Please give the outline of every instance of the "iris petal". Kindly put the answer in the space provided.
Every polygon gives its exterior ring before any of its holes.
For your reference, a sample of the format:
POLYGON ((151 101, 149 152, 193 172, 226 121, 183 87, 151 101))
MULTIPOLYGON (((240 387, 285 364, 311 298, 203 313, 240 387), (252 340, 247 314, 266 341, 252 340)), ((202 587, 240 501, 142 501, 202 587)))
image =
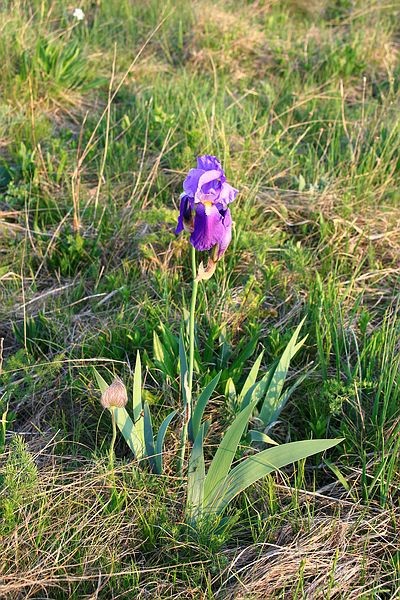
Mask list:
POLYGON ((195 209, 194 230, 190 238, 191 243, 197 250, 202 251, 209 250, 220 243, 225 234, 223 219, 217 208, 214 206, 209 207, 208 214, 206 214, 206 209, 202 203, 197 204, 195 209))
POLYGON ((191 169, 188 174, 183 183, 183 188, 185 193, 189 196, 194 197, 199 185, 199 181, 200 177, 204 174, 204 170, 200 169, 191 169))
POLYGON ((221 164, 218 159, 214 156, 210 155, 202 155, 197 158, 197 168, 206 171, 212 170, 216 170, 220 172, 224 177, 224 172, 221 164))
POLYGON ((177 226, 175 230, 175 234, 179 234, 182 231, 187 228, 187 224, 192 220, 192 214, 191 199, 187 195, 183 194, 181 196, 180 209, 180 213, 178 218, 178 222, 177 226))

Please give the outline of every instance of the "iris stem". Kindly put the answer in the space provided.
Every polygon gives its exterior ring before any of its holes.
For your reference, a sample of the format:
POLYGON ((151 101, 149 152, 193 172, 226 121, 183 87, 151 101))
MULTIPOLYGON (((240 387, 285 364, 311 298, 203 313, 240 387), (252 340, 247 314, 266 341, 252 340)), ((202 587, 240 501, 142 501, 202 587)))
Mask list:
POLYGON ((191 306, 190 309, 189 332, 189 357, 188 380, 188 384, 190 392, 190 403, 192 409, 192 387, 193 381, 194 359, 195 335, 194 328, 195 330, 195 312, 197 295, 198 285, 197 277, 196 254, 195 248, 191 246, 192 269, 193 277, 191 306))
POLYGON ((183 395, 186 400, 184 408, 184 421, 182 431, 179 464, 179 471, 181 478, 183 475, 183 471, 186 448, 188 436, 188 428, 192 413, 193 407, 192 393, 194 364, 195 334, 195 314, 198 284, 197 277, 196 254, 195 248, 191 246, 191 251, 192 273, 193 277, 192 286, 192 293, 190 309, 189 324, 189 358, 187 388, 187 393, 183 395))

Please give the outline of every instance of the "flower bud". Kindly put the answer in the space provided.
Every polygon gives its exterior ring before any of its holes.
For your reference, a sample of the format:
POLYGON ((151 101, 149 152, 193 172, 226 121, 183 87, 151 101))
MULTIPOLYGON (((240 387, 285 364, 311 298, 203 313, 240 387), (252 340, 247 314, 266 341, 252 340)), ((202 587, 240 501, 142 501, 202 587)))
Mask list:
POLYGON ((101 397, 101 403, 103 407, 109 409, 113 407, 121 408, 126 406, 128 400, 126 387, 120 379, 116 378, 113 382, 103 393, 101 397))

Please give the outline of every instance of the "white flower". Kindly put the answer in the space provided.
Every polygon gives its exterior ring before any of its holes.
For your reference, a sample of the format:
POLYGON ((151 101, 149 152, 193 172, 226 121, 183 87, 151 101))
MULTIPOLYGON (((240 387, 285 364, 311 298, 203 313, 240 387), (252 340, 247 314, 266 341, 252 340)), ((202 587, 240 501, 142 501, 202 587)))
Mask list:
POLYGON ((79 21, 81 21, 85 18, 85 14, 81 8, 75 8, 72 14, 73 17, 79 21))

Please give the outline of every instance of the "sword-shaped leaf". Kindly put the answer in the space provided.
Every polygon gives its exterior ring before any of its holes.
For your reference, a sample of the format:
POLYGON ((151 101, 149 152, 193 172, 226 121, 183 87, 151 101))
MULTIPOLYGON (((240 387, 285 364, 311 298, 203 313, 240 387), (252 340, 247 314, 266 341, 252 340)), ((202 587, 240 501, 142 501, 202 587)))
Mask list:
POLYGON ((146 452, 149 462, 153 471, 157 470, 156 469, 155 460, 154 439, 152 423, 151 415, 148 403, 146 401, 144 404, 144 436, 145 440, 146 452))
POLYGON ((305 319, 303 319, 293 334, 280 359, 273 372, 263 403, 259 416, 259 417, 266 427, 270 423, 279 405, 281 395, 284 383, 287 375, 291 360, 305 342, 307 336, 297 343, 297 341, 300 331, 305 319))
POLYGON ((264 349, 258 357, 254 363, 248 375, 240 393, 238 400, 238 404, 241 405, 243 399, 248 391, 256 382, 261 363, 264 353, 264 349))
POLYGON ((256 404, 252 403, 242 410, 237 416, 226 432, 209 467, 204 484, 204 505, 207 506, 213 505, 218 488, 223 484, 228 474, 235 456, 241 437, 256 404))
POLYGON ((177 413, 178 412, 174 410, 164 419, 159 429, 156 440, 156 444, 155 451, 156 449, 155 460, 155 469, 158 474, 162 474, 163 466, 163 449, 164 439, 169 425, 177 413))
POLYGON ((208 384, 204 389, 197 400, 193 412, 189 426, 189 431, 191 442, 196 438, 199 431, 201 422, 204 412, 207 403, 215 389, 219 381, 221 375, 220 371, 208 384))
POLYGON ((189 459, 187 487, 187 496, 186 513, 187 521, 193 524, 202 516, 203 510, 204 489, 205 477, 205 467, 203 451, 204 428, 204 424, 202 424, 194 442, 189 459))
POLYGON ((247 458, 238 465, 232 469, 225 481, 219 486, 214 496, 214 500, 213 504, 208 506, 209 512, 221 513, 235 497, 249 486, 273 471, 277 470, 299 460, 324 451, 340 443, 344 439, 338 439, 322 440, 319 439, 294 442, 267 449, 253 456, 247 458))

